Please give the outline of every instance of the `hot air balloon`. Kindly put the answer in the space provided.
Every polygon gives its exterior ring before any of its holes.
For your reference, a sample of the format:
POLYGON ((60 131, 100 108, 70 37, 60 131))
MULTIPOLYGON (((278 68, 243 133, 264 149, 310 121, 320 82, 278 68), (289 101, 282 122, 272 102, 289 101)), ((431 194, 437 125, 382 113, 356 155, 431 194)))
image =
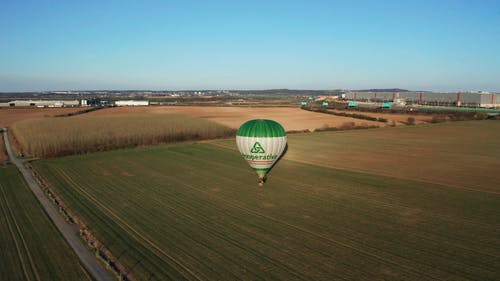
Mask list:
POLYGON ((245 122, 237 131, 236 142, 238 149, 243 157, 257 174, 259 179, 259 186, 262 187, 268 177, 266 176, 284 153, 287 147, 287 137, 284 129, 280 124, 272 120, 256 119, 245 122))

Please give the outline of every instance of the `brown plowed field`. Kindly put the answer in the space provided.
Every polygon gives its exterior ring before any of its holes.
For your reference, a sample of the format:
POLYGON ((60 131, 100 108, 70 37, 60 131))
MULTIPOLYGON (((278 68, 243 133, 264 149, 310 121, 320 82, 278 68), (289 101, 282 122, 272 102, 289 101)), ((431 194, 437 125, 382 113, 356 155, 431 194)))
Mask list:
POLYGON ((36 118, 53 116, 62 114, 66 114, 79 111, 82 108, 0 108, 0 127, 7 127, 16 122, 22 120, 36 118))
POLYGON ((90 113, 88 115, 132 114, 156 113, 160 114, 177 113, 187 114, 193 116, 208 119, 226 125, 233 128, 237 128, 243 123, 248 120, 255 119, 272 119, 282 124, 287 131, 294 130, 302 130, 306 129, 313 130, 327 125, 330 127, 338 127, 343 125, 344 123, 353 122, 357 125, 367 124, 368 125, 385 126, 384 123, 331 115, 306 111, 299 108, 237 107, 213 107, 191 106, 164 106, 158 107, 127 107, 109 108, 90 113))

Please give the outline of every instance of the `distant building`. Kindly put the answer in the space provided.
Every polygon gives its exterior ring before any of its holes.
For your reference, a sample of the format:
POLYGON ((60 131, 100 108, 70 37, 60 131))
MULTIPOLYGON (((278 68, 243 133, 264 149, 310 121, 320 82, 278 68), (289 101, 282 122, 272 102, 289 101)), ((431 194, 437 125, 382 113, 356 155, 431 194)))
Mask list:
POLYGON ((115 101, 115 106, 149 106, 149 101, 147 100, 118 100, 120 101, 115 101))
POLYGON ((349 92, 345 94, 344 100, 355 101, 381 103, 393 102, 400 105, 409 104, 434 105, 441 106, 481 107, 486 108, 500 107, 500 94, 481 92, 477 92, 473 93, 469 92, 448 93, 426 92, 402 92, 398 93, 394 92, 349 92))
POLYGON ((82 107, 105 107, 110 105, 109 101, 103 100, 102 100, 99 98, 92 98, 88 99, 82 99, 80 103, 82 107))
POLYGON ((48 107, 78 107, 80 104, 78 100, 16 100, 5 103, 4 103, 0 106, 5 106, 5 104, 10 107, 37 107, 41 108, 48 107))

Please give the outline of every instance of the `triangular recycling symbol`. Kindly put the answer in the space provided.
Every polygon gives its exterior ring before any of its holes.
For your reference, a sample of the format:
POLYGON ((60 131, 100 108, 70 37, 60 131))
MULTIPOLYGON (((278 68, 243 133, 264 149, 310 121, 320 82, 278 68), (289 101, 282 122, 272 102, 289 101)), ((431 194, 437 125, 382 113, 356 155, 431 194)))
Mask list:
POLYGON ((261 144, 259 142, 255 142, 250 152, 253 153, 265 153, 265 151, 261 144))

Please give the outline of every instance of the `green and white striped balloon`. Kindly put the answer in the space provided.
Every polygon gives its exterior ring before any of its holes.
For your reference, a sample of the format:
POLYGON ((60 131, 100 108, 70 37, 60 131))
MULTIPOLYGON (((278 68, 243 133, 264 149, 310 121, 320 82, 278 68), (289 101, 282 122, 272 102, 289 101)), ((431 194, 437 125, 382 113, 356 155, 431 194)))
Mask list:
POLYGON ((278 122, 271 120, 258 119, 248 121, 241 126, 237 132, 236 141, 237 146, 241 154, 251 167, 257 174, 259 178, 259 186, 262 186, 266 179, 266 175, 279 159, 284 152, 287 144, 287 139, 285 130, 278 122))

